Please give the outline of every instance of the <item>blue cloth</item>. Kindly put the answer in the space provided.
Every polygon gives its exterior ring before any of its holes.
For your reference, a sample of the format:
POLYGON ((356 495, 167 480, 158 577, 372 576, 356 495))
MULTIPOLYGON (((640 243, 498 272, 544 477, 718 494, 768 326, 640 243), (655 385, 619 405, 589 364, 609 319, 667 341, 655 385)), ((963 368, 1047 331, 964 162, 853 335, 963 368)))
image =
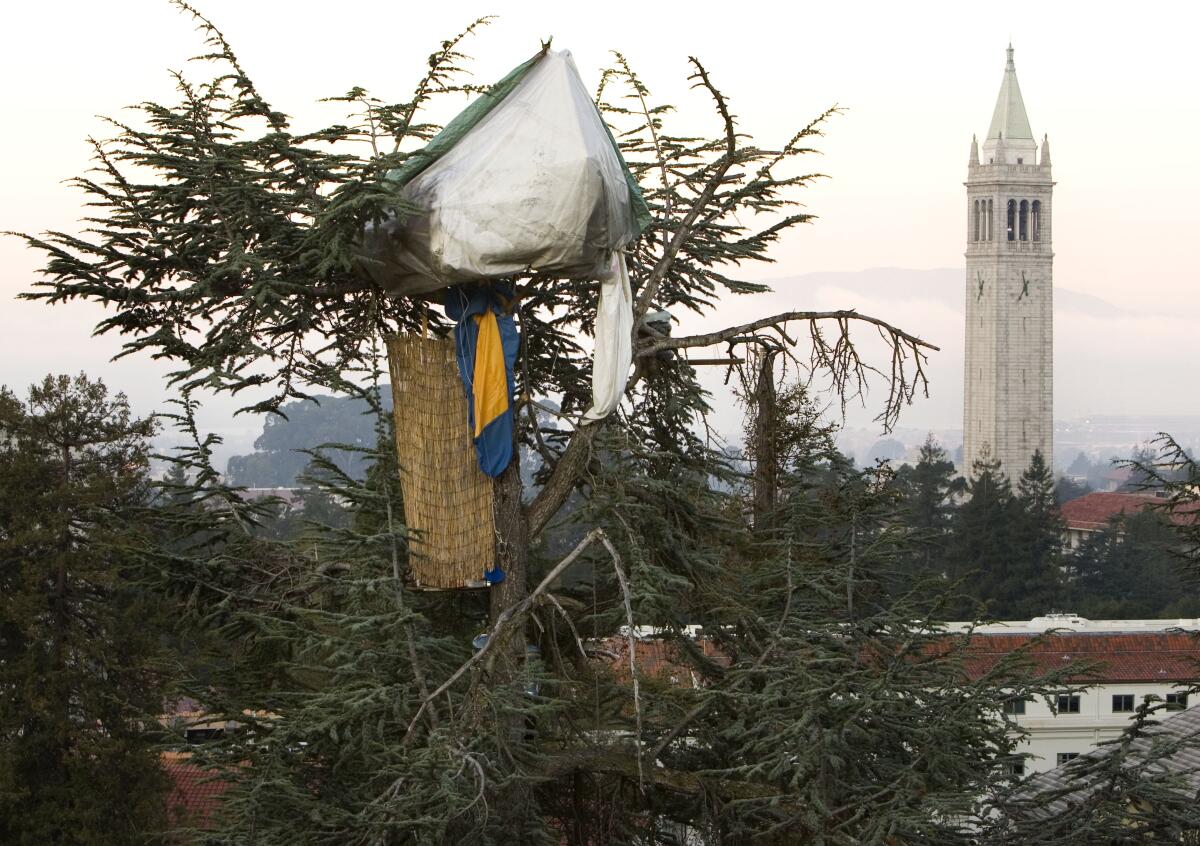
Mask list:
POLYGON ((444 300, 446 315, 456 322, 454 334, 458 367, 467 397, 469 429, 472 433, 479 465, 482 471, 491 477, 498 477, 513 460, 514 421, 512 404, 515 393, 514 371, 519 349, 519 336, 514 317, 506 311, 514 295, 512 283, 492 283, 488 285, 458 286, 447 289, 444 300), (502 351, 505 375, 503 388, 496 384, 476 384, 476 357, 479 352, 480 326, 479 318, 486 318, 489 312, 494 315, 502 351), (505 396, 484 400, 475 396, 477 391, 504 391, 505 396), (490 418, 476 422, 476 405, 494 410, 490 418))

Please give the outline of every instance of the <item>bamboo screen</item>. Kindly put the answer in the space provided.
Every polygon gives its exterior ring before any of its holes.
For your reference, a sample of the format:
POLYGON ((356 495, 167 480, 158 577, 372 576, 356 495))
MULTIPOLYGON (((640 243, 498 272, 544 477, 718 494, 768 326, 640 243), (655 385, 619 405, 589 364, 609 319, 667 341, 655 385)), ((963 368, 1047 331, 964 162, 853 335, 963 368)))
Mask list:
POLYGON ((480 584, 485 570, 493 566, 495 540, 492 483, 479 468, 468 428, 466 399, 457 368, 452 339, 403 335, 387 339, 394 407, 395 433, 406 522, 410 532, 410 571, 417 586, 434 589, 461 588, 480 584))

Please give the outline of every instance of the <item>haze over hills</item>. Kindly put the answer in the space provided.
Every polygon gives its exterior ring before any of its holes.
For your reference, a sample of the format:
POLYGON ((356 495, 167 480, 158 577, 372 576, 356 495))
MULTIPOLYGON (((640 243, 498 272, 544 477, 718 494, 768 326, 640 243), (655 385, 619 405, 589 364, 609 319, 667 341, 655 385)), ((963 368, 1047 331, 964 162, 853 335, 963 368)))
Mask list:
MULTIPOLYGON (((1055 284, 1055 429, 1095 417, 1130 418, 1122 429, 1142 433, 1136 440, 1144 440, 1162 429, 1181 431, 1185 444, 1200 437, 1200 387, 1195 368, 1195 357, 1185 352, 1195 348, 1194 325, 1200 304, 1183 304, 1170 310, 1150 300, 1146 309, 1133 310, 1116 306, 1098 297, 1055 284)), ((940 352, 931 353, 926 371, 929 379, 929 398, 919 397, 901 416, 896 436, 904 442, 923 439, 925 431, 934 431, 953 449, 961 439, 964 339, 964 270, 960 268, 917 269, 875 268, 854 272, 819 272, 766 280, 773 290, 770 294, 722 303, 720 320, 727 323, 788 309, 854 309, 888 321, 941 347, 940 352)), ((847 436, 855 434, 853 452, 865 452, 882 431, 873 420, 882 402, 878 378, 874 392, 846 409, 847 436)), ((717 406, 720 430, 737 432, 739 410, 717 406)), ((1090 442, 1086 439, 1065 445, 1072 452, 1055 457, 1066 464, 1090 442)), ((717 374, 707 374, 706 383, 718 398, 726 391, 717 374)), ((885 351, 862 331, 865 347, 878 360, 885 351)), ((682 332, 711 324, 684 318, 682 332)), ((1070 425, 1077 435, 1082 427, 1070 425)))
MULTIPOLYGON (((1056 464, 1065 468, 1081 450, 1094 460, 1128 456, 1131 448, 1163 429, 1172 432, 1185 446, 1200 446, 1200 391, 1180 389, 1197 384, 1190 356, 1178 354, 1191 347, 1185 317, 1118 307, 1100 298, 1063 287, 1055 287, 1055 370, 1056 464)), ((783 310, 855 308, 864 313, 881 317, 942 347, 928 360, 929 398, 919 398, 905 410, 895 431, 887 436, 873 420, 882 401, 878 379, 874 391, 848 407, 840 445, 862 463, 869 460, 882 439, 893 439, 912 451, 930 432, 952 452, 960 445, 963 386, 964 284, 962 269, 877 268, 856 272, 821 272, 768 280, 773 293, 751 298, 729 298, 718 311, 723 325, 783 310)), ((219 464, 237 452, 229 468, 238 483, 253 485, 287 484, 307 460, 282 453, 307 445, 305 431, 312 427, 312 446, 331 437, 318 419, 325 413, 313 411, 291 425, 275 425, 252 447, 256 431, 248 433, 244 417, 233 423, 219 464)), ((741 410, 724 381, 723 368, 706 368, 701 375, 713 395, 715 427, 733 441, 741 430, 741 410)), ((879 364, 883 350, 864 332, 864 352, 879 364)), ((697 331, 709 324, 684 315, 679 332, 697 331)), ((364 419, 350 427, 366 438, 371 425, 364 419)), ((337 418, 340 405, 334 404, 327 413, 337 418)), ((832 406, 830 416, 840 417, 840 410, 832 406)))

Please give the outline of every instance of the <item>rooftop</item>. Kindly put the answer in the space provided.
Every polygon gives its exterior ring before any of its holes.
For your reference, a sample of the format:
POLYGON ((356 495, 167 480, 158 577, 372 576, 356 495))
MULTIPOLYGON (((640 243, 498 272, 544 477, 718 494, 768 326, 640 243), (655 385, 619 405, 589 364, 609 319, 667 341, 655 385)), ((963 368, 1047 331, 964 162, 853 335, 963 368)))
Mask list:
MULTIPOLYGON (((1106 528, 1112 519, 1123 514, 1139 512, 1155 506, 1162 508, 1166 506, 1167 500, 1145 493, 1093 492, 1061 504, 1060 513, 1068 528, 1086 531, 1097 531, 1106 528)), ((1200 503, 1187 503, 1169 515, 1172 522, 1181 523, 1189 519, 1191 514, 1200 508, 1200 503)))
POLYGON ((1054 612, 1026 621, 1000 621, 973 626, 967 622, 953 622, 944 624, 947 630, 953 632, 966 632, 969 628, 976 634, 1004 634, 1043 633, 1055 630, 1082 633, 1127 633, 1150 632, 1191 631, 1200 632, 1200 618, 1140 619, 1090 620, 1070 612, 1054 612))
MULTIPOLYGON (((1184 710, 1148 727, 1145 735, 1132 740, 1124 767, 1132 768, 1154 760, 1157 766, 1143 774, 1142 778, 1176 778, 1179 782, 1172 782, 1173 788, 1194 796, 1200 787, 1200 707, 1184 710)), ((1034 775, 1024 784, 1027 795, 1043 791, 1056 794, 1050 804, 1035 810, 1035 814, 1049 816, 1060 814, 1070 806, 1086 799, 1097 787, 1094 781, 1080 776, 1087 771, 1087 764, 1108 752, 1108 748, 1100 748, 1049 771, 1034 775)))
POLYGON ((1021 648, 1026 648, 1036 670, 1043 673, 1075 663, 1093 665, 1077 680, 1104 683, 1173 683, 1200 679, 1200 632, 1163 632, 1143 631, 1118 633, 1076 632, 1042 635, 1032 633, 1012 634, 985 634, 971 636, 967 671, 973 676, 982 676, 1004 657, 1021 648))
POLYGON ((188 762, 187 757, 176 755, 164 755, 162 762, 163 768, 170 780, 171 787, 167 800, 168 817, 172 827, 191 826, 202 829, 211 827, 213 815, 218 808, 222 796, 231 786, 229 782, 220 778, 209 771, 188 762))

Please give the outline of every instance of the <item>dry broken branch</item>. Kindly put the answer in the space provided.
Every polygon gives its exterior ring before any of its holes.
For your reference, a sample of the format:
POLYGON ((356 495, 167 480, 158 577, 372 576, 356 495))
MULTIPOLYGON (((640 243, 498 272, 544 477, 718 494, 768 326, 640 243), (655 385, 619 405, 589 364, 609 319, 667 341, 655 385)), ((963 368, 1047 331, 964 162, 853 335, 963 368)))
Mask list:
POLYGON ((834 311, 790 311, 766 317, 747 323, 707 333, 675 337, 659 337, 641 342, 635 353, 636 358, 646 358, 667 350, 695 348, 725 343, 732 347, 738 344, 755 344, 778 347, 780 342, 774 335, 762 334, 767 330, 777 333, 789 347, 798 343, 785 329, 790 322, 808 323, 811 348, 810 361, 813 369, 821 369, 828 373, 844 408, 848 398, 861 393, 870 371, 888 378, 888 398, 878 418, 888 430, 893 426, 903 405, 914 397, 918 388, 925 392, 928 384, 924 368, 928 351, 939 351, 938 347, 887 322, 851 309, 834 311), (892 350, 890 373, 886 373, 862 360, 849 334, 852 320, 873 325, 892 350), (834 321, 837 327, 837 336, 830 340, 822 329, 821 321, 834 321), (851 387, 857 387, 856 392, 847 391, 851 387))

